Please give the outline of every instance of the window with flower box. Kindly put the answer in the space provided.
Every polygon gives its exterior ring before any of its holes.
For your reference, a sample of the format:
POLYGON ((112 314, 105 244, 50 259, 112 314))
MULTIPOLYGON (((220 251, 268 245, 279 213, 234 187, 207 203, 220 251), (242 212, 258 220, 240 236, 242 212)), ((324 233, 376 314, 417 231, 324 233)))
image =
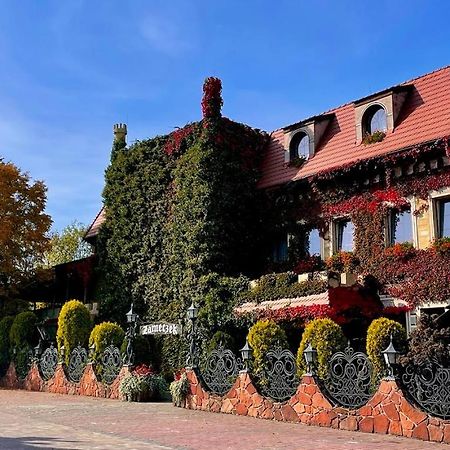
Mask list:
POLYGON ((450 198, 446 197, 447 198, 436 200, 435 205, 436 229, 436 237, 439 238, 446 237, 450 237, 450 198))
POLYGON ((411 212, 410 210, 400 211, 391 211, 387 219, 387 245, 389 246, 393 245, 397 243, 409 242, 413 243, 413 225, 411 212))

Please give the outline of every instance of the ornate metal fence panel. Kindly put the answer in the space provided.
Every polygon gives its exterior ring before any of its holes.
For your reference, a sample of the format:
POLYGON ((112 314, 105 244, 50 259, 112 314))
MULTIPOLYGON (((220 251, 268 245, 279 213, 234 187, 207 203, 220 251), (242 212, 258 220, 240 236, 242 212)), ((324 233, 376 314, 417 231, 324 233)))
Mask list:
POLYGON ((235 356, 231 350, 225 349, 221 344, 219 347, 211 352, 206 359, 201 370, 202 379, 210 392, 220 395, 225 395, 230 390, 234 383, 239 372, 243 367, 242 362, 237 358, 235 356))
POLYGON ((69 363, 66 370, 68 378, 71 382, 79 382, 83 374, 85 368, 88 362, 88 353, 86 349, 78 345, 72 351, 69 359, 69 363))
POLYGON ((47 382, 55 373, 58 361, 58 354, 57 350, 52 343, 42 354, 39 360, 39 367, 40 373, 42 377, 47 382))
POLYGON ((277 401, 285 401, 294 395, 298 387, 299 381, 297 374, 296 357, 288 350, 277 346, 267 352, 264 358, 264 363, 263 376, 260 385, 262 394, 277 401))
POLYGON ((371 381, 373 370, 372 363, 364 353, 354 351, 349 344, 344 351, 335 353, 331 358, 328 364, 328 372, 327 377, 323 382, 328 397, 340 406, 351 408, 357 408, 365 405, 372 396, 371 381))
POLYGON ((123 364, 122 357, 119 348, 113 345, 108 345, 110 346, 106 347, 102 355, 101 374, 102 381, 107 384, 111 384, 118 376, 123 364))
POLYGON ((405 368, 401 376, 401 382, 405 395, 413 400, 423 410, 432 415, 446 419, 450 419, 450 368, 445 368, 436 364, 429 364, 422 366, 416 366, 410 365, 405 368))

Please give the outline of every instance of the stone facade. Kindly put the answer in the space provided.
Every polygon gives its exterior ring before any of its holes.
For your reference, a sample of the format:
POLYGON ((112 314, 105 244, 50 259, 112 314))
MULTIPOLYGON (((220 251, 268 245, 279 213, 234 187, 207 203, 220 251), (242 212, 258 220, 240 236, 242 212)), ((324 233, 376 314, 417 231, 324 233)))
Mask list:
POLYGON ((44 381, 41 376, 37 365, 33 364, 27 376, 24 380, 20 380, 17 376, 14 365, 12 362, 7 372, 4 377, 0 380, 0 387, 8 389, 17 389, 73 395, 80 395, 116 399, 120 399, 119 389, 120 381, 129 371, 129 366, 124 366, 117 377, 111 385, 106 385, 98 380, 94 370, 92 364, 87 364, 80 382, 76 383, 69 381, 66 376, 64 369, 63 364, 58 364, 54 376, 47 381, 44 381))
POLYGON ((291 422, 300 422, 306 424, 355 431, 397 435, 431 441, 450 443, 450 422, 432 417, 413 406, 406 399, 394 380, 383 380, 375 394, 365 406, 355 410, 333 406, 321 392, 313 377, 309 376, 303 377, 295 395, 286 402, 278 403, 259 395, 248 373, 241 373, 229 393, 222 397, 207 392, 201 385, 195 372, 188 369, 187 374, 190 385, 190 391, 185 401, 184 408, 249 416, 258 418, 291 422))

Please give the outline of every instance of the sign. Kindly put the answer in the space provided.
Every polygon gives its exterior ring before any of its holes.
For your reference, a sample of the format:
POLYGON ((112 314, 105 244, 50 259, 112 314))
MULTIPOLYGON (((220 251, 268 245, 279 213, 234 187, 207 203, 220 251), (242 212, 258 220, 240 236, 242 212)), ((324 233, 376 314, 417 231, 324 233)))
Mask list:
POLYGON ((140 335, 177 335, 181 334, 181 325, 172 323, 154 323, 152 324, 145 324, 140 327, 140 335))

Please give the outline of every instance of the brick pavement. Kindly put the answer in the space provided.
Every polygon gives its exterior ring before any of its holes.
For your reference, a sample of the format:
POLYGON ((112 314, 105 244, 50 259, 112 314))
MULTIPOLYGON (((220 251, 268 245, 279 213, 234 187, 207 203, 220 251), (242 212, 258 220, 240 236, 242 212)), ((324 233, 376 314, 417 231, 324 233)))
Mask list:
POLYGON ((175 408, 170 403, 159 403, 137 404, 94 398, 21 391, 0 390, 0 449, 31 449, 35 448, 70 449, 135 449, 160 450, 183 449, 208 450, 217 449, 264 450, 272 449, 307 450, 389 450, 394 449, 427 450, 450 448, 445 445, 383 435, 350 432, 256 419, 175 408))

